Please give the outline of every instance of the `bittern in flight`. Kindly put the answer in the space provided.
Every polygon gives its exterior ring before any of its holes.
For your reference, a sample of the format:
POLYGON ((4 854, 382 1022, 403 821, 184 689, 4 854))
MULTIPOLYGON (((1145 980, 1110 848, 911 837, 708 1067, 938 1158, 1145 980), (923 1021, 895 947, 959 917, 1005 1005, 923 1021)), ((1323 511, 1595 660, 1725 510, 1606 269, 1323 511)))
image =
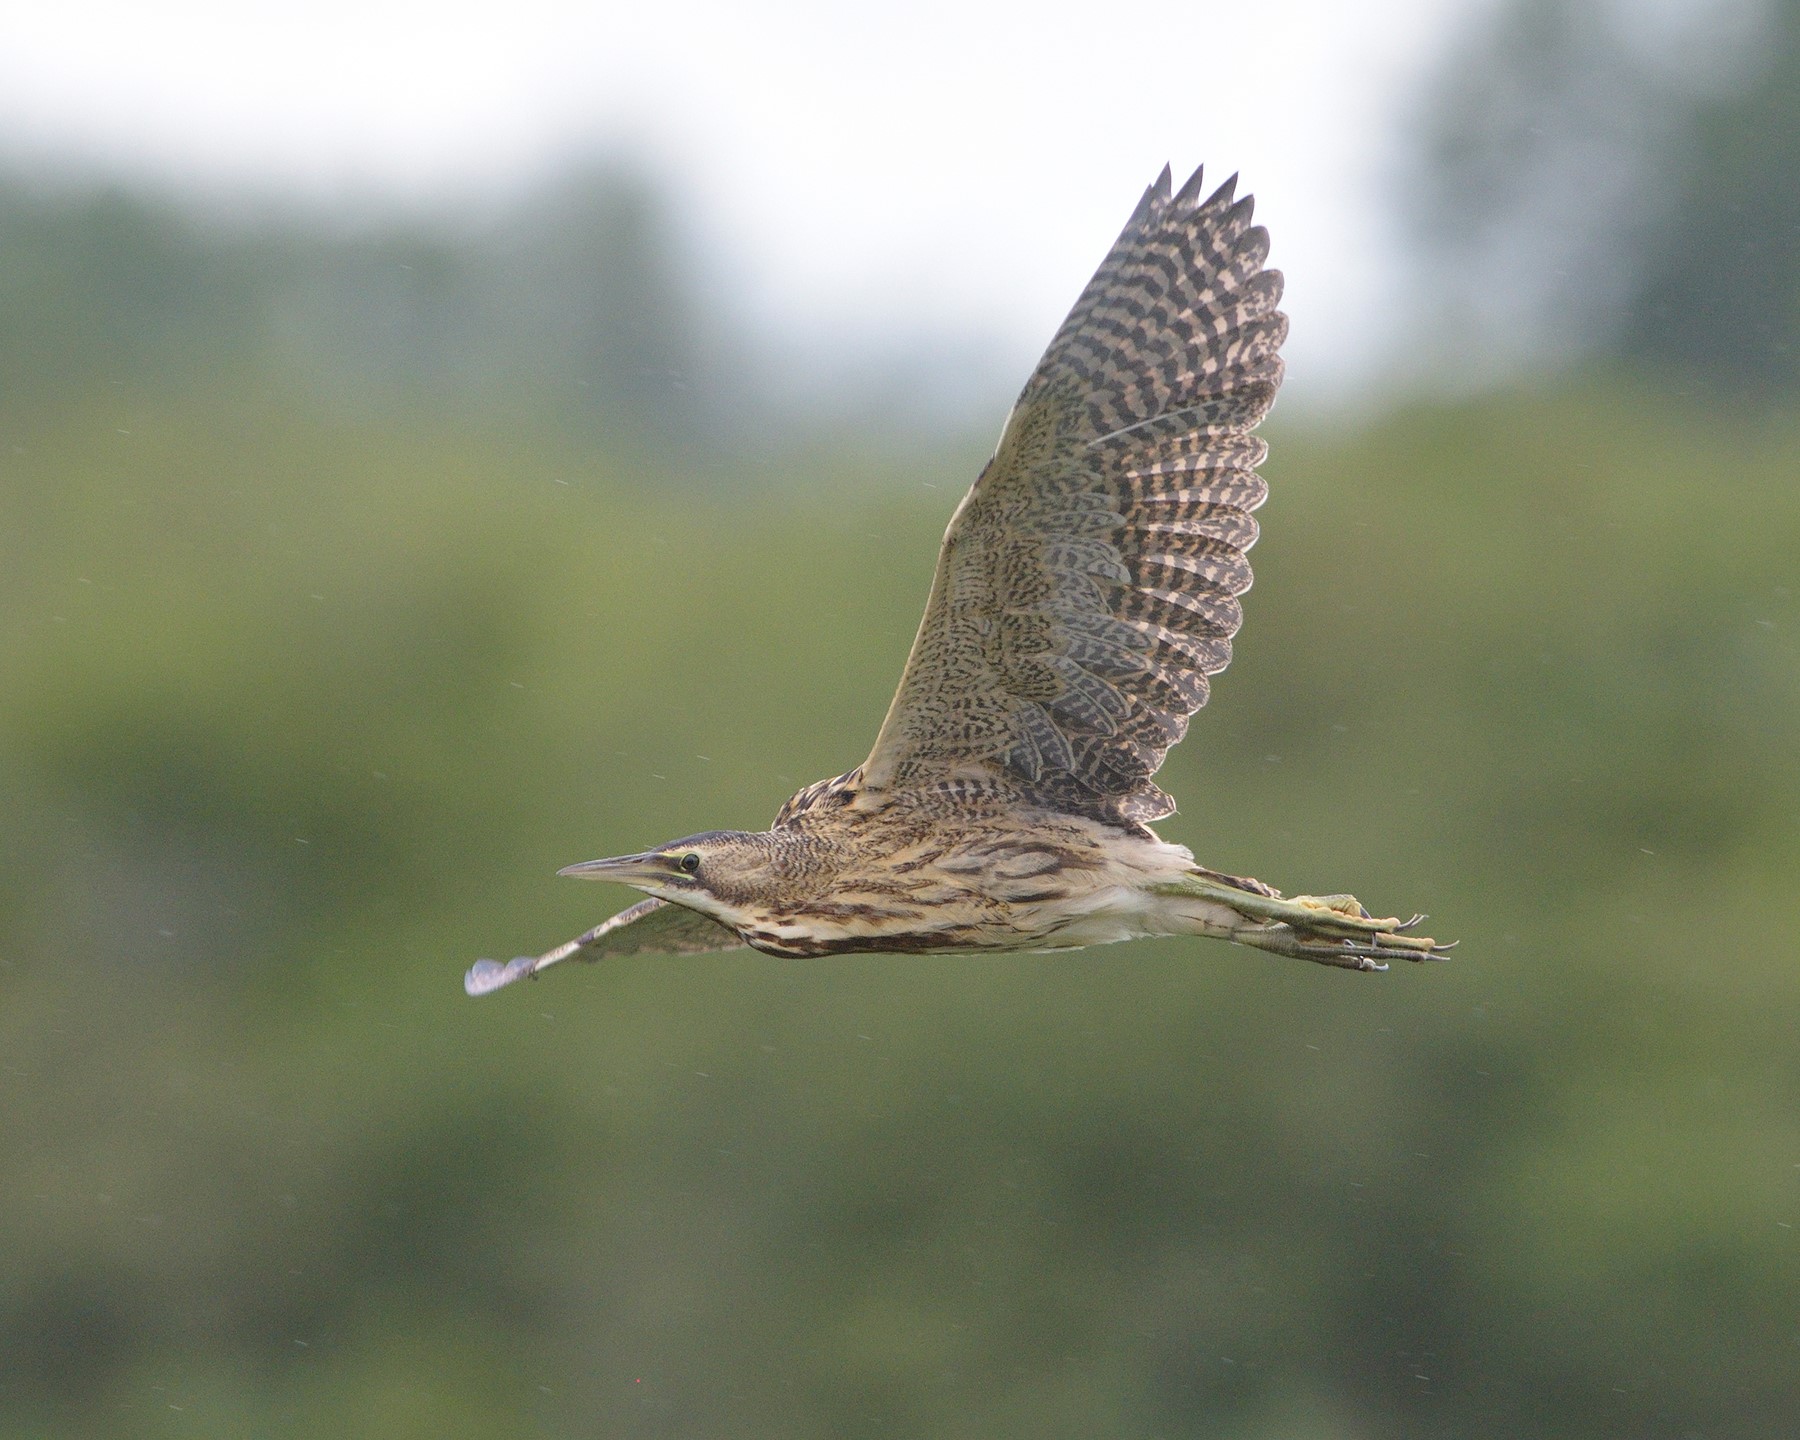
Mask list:
POLYGON ((1284 898, 1267 884, 1211 871, 1149 828, 1176 808, 1152 778, 1230 659, 1266 484, 1256 472, 1267 446, 1252 433, 1270 407, 1282 376, 1281 273, 1264 267, 1269 238, 1231 180, 1203 201, 1199 171, 1173 196, 1165 168, 1061 327, 1012 410, 995 452, 948 524, 927 607, 897 692, 867 760, 846 774, 801 789, 763 832, 707 831, 636 854, 572 865, 562 875, 621 882, 649 895, 580 938, 537 957, 475 962, 464 985, 481 995, 564 960, 752 948, 790 958, 857 952, 1051 951, 1151 936, 1204 935, 1357 971, 1439 956, 1447 947, 1411 932, 1419 919, 1374 918, 1350 895, 1284 898))

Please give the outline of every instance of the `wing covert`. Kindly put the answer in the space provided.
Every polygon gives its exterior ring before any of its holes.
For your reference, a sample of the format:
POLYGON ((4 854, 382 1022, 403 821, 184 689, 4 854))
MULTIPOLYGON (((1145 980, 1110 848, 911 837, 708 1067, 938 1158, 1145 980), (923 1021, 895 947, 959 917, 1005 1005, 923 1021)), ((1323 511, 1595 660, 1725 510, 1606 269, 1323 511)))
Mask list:
POLYGON ((1258 535, 1252 513, 1268 494, 1256 470, 1267 447, 1251 433, 1270 408, 1282 375, 1281 273, 1264 268, 1268 233, 1251 222, 1251 199, 1234 200, 1235 177, 1202 202, 1200 171, 1173 197, 1165 168, 1064 322, 1015 405, 998 446, 947 529, 927 608, 898 690, 863 774, 872 789, 907 788, 954 778, 996 776, 1055 808, 1123 822, 1154 820, 1175 807, 1150 780, 1208 694, 1210 677, 1227 666, 1251 574, 1246 554, 1258 535))

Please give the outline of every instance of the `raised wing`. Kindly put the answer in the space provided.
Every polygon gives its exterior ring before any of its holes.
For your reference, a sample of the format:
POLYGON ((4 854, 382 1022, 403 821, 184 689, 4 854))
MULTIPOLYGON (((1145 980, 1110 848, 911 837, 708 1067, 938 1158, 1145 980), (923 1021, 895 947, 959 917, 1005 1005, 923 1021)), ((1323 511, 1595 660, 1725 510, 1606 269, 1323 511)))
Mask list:
POLYGON ((465 991, 473 997, 487 994, 521 979, 534 977, 545 968, 571 959, 585 961, 643 954, 691 954, 744 948, 735 933, 696 911, 650 897, 627 908, 580 937, 537 957, 518 957, 504 964, 490 959, 478 959, 465 975, 465 991))
POLYGON ((1246 554, 1259 532, 1250 514, 1267 496, 1256 470, 1267 447, 1251 434, 1272 403, 1282 375, 1281 275, 1265 267, 1268 233, 1251 222, 1252 200, 1234 201, 1235 177, 1202 203, 1200 171, 1173 197, 1165 168, 1071 312, 1016 403, 994 456, 961 504, 946 533, 928 605, 900 686, 863 773, 874 790, 908 788, 959 778, 1001 777, 1033 799, 1062 810, 1123 822, 1152 820, 1175 806, 1150 780, 1207 696, 1209 677, 1227 666, 1251 574, 1246 554))

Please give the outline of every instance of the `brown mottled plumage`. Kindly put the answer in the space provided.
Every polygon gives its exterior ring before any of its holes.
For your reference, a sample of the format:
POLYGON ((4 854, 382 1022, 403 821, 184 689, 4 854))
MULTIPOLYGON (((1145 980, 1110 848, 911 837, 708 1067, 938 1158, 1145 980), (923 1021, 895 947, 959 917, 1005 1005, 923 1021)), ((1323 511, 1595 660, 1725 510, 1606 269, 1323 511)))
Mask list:
POLYGON ((1206 934, 1352 969, 1380 969, 1387 958, 1428 959, 1448 948, 1405 932, 1418 920, 1374 919, 1350 896, 1282 898, 1271 887, 1207 870, 1147 828, 1175 804, 1151 779, 1229 661, 1266 485, 1255 471, 1267 449, 1252 433, 1271 405, 1282 376, 1281 274, 1264 266, 1269 240, 1230 181, 1202 202, 1200 171, 1174 196, 1165 168, 1060 329, 1014 407, 995 453, 951 520, 913 652, 873 749, 862 767, 796 793, 765 833, 708 832, 637 855, 573 866, 561 873, 624 881, 653 896, 545 956, 477 962, 464 983, 481 994, 565 959, 754 947, 775 954, 1052 950, 1158 934, 1206 934))

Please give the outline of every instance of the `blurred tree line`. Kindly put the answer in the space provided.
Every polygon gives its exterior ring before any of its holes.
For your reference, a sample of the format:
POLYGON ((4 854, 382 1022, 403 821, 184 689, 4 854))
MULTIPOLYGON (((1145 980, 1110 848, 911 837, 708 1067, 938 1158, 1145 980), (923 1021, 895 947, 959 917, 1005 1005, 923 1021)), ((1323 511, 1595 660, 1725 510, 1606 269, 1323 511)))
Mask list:
POLYGON ((1696 434, 1657 396, 1590 388, 1402 414, 1354 441, 1281 431, 1241 655, 1164 775, 1184 812, 1161 828, 1216 863, 1300 890, 1348 885, 1377 905, 1424 905, 1463 946, 1453 963, 1381 977, 1349 976, 1192 941, 1046 956, 781 962, 746 953, 576 971, 476 1004, 458 983, 471 957, 533 951, 579 931, 628 898, 552 878, 559 865, 713 825, 763 825, 789 790, 864 753, 908 647, 945 517, 978 455, 920 456, 902 477, 840 453, 791 463, 785 485, 729 493, 468 423, 348 420, 321 402, 218 381, 177 398, 103 393, 0 429, 0 1370, 0 1433, 25 1435, 1162 1436, 1767 1436, 1796 1411, 1800 1198, 1799 909, 1798 433, 1696 434))
POLYGON ((267 209, 216 213, 112 185, 0 179, 0 389, 17 403, 44 402, 97 385, 151 381, 172 390, 226 370, 255 370, 337 406, 373 414, 405 407, 516 409, 525 423, 660 448, 719 433, 743 407, 729 325, 699 292, 689 243, 664 197, 640 170, 616 161, 594 166, 469 215, 404 220, 379 214, 357 219, 267 209))
MULTIPOLYGON (((1768 1437, 1800 1414, 1800 967, 1800 830, 1800 415, 1773 369, 1758 416, 1724 427, 1660 376, 1702 374, 1630 337, 1656 270, 1644 220, 1600 342, 1645 364, 1562 370, 1553 384, 1398 410, 1351 436, 1278 422, 1243 647, 1164 776, 1184 812, 1160 828, 1212 863, 1299 890, 1346 887, 1383 906, 1429 905, 1458 957, 1431 969, 1360 978, 1191 941, 1037 957, 787 962, 741 953, 562 973, 477 1005, 459 991, 466 962, 554 944, 630 898, 550 878, 560 865, 714 825, 761 826, 795 785, 854 764, 873 736, 915 627, 945 518, 983 455, 949 437, 907 456, 815 435, 723 486, 714 460, 657 436, 730 437, 738 400, 711 373, 741 340, 706 302, 642 182, 610 177, 464 229, 209 222, 145 197, 11 186, 0 213, 0 1435, 1039 1437, 1768 1437)), ((1760 82, 1738 79, 1682 113, 1744 105, 1760 82)))
POLYGON ((1477 339, 1500 345, 1513 362, 1550 352, 1608 353, 1675 384, 1759 400, 1800 391, 1800 0, 1687 0, 1653 7, 1600 0, 1517 0, 1493 10, 1449 66, 1424 105, 1419 230, 1439 259, 1439 275, 1477 339))

